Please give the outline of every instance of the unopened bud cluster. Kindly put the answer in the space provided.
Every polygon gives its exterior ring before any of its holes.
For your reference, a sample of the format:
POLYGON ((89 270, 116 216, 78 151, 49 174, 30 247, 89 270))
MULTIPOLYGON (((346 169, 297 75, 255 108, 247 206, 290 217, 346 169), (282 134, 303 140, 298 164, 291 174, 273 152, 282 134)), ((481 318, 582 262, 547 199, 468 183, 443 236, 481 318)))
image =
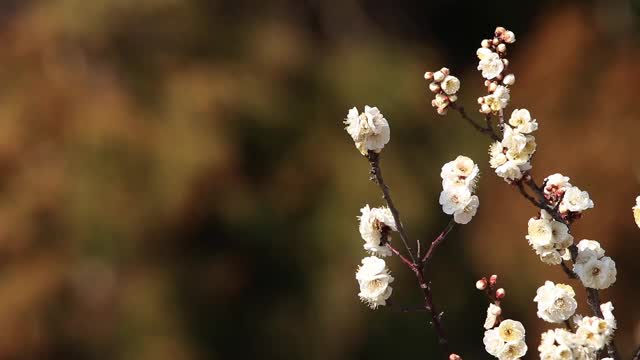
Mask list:
POLYGON ((515 76, 506 72, 510 61, 506 58, 507 50, 507 44, 511 44, 515 42, 515 36, 513 32, 509 31, 502 27, 497 27, 493 38, 482 40, 481 46, 476 53, 479 59, 479 63, 477 69, 482 72, 482 76, 486 79, 484 84, 487 88, 489 95, 478 98, 479 110, 483 114, 497 113, 504 109, 508 104, 510 97, 509 87, 515 83, 515 76))
POLYGON ((460 88, 460 82, 457 77, 450 75, 450 70, 444 66, 443 68, 435 72, 426 72, 424 75, 425 80, 430 81, 429 90, 435 94, 435 98, 431 102, 432 106, 436 108, 439 115, 446 115, 449 105, 457 100, 457 96, 456 94, 460 88))

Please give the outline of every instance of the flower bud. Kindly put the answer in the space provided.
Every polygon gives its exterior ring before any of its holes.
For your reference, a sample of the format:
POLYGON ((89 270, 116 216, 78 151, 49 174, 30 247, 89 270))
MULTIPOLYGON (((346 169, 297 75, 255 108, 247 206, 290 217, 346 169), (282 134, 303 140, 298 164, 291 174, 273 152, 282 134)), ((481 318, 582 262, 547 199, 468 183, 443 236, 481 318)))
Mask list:
POLYGON ((433 72, 428 71, 426 72, 425 72, 424 76, 425 80, 432 80, 433 78, 433 72))
POLYGON ((495 38, 492 40, 492 44, 495 46, 496 46, 500 43, 499 39, 495 38))
POLYGON ((479 290, 485 290, 487 287, 487 282, 485 278, 482 278, 476 282, 476 288, 479 290))
POLYGON ((452 95, 448 96, 450 102, 455 102, 457 99, 457 95, 452 95))
POLYGON ((500 314, 501 316, 501 308, 498 306, 492 307, 493 310, 491 311, 493 315, 499 316, 500 314))
POLYGON ((502 36, 502 38, 505 42, 510 44, 516 42, 515 35, 512 31, 506 31, 502 36))
POLYGON ((509 63, 508 59, 502 59, 502 61, 505 67, 509 65, 509 63))
POLYGON ((504 298, 506 294, 505 290, 502 288, 500 288, 496 290, 495 297, 499 300, 504 298))
POLYGON ((449 360, 462 360, 462 358, 458 355, 454 353, 452 353, 451 355, 450 353, 449 360))
POLYGON ((496 89, 497 88, 497 84, 493 82, 491 82, 488 87, 489 92, 493 93, 496 89))
POLYGON ((437 108, 437 113, 441 115, 446 115, 448 111, 448 107, 446 106, 442 106, 437 108))
POLYGON ((504 27, 498 26, 495 30, 495 35, 497 36, 499 36, 507 31, 506 30, 504 27))
POLYGON ((440 82, 445 79, 445 74, 441 71, 438 71, 434 73, 434 81, 436 82, 440 82))
POLYGON ((494 274, 490 276, 489 282, 492 287, 496 285, 498 277, 496 274, 494 274))
POLYGON ((481 47, 485 48, 489 48, 490 45, 489 40, 485 39, 481 41, 481 47))
POLYGON ((432 92, 436 93, 440 91, 440 85, 434 82, 433 82, 429 84, 429 88, 432 92))
POLYGON ((506 45, 503 43, 502 43, 497 46, 497 51, 502 53, 506 52, 506 45))
POLYGON ((505 76, 503 80, 503 84, 508 85, 513 85, 515 82, 515 77, 513 74, 509 74, 505 76))
POLYGON ((482 104, 484 103, 484 97, 480 97, 477 99, 477 103, 481 105, 482 104))
POLYGON ((450 74, 450 70, 448 68, 444 67, 440 69, 440 73, 441 72, 446 76, 448 76, 450 74))
POLYGON ((487 114, 491 113, 491 109, 489 105, 487 104, 482 104, 481 109, 480 107, 480 112, 486 114, 487 114))

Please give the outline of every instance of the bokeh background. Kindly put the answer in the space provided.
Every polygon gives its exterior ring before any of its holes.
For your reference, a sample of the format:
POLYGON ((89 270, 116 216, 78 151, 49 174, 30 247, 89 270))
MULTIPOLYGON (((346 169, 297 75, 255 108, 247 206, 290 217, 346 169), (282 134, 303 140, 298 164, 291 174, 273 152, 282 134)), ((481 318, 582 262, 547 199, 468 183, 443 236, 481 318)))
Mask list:
MULTIPOLYGON (((462 81, 461 101, 473 112, 475 99, 483 92, 482 81, 475 69, 477 44, 500 24, 516 32, 517 41, 510 54, 517 81, 512 93, 512 108, 528 107, 540 123, 534 173, 538 179, 556 171, 571 176, 573 183, 589 191, 596 204, 574 228, 575 237, 600 240, 618 265, 618 282, 601 296, 614 302, 619 323, 617 342, 625 359, 640 342, 640 230, 634 226, 630 209, 640 191, 639 135, 640 131, 640 25, 638 1, 541 1, 535 2, 306 0, 247 1, 175 0, 69 0, 61 1, 0 1, 0 359, 337 359, 442 358, 425 313, 398 313, 385 308, 373 312, 358 301, 354 272, 364 254, 355 219, 364 204, 382 205, 380 194, 368 178, 367 162, 359 155, 340 123, 351 106, 378 105, 390 122, 393 136, 383 155, 383 170, 412 237, 430 241, 448 221, 437 204, 440 165, 461 153, 477 159, 482 169, 479 215, 467 226, 455 228, 428 270, 453 348, 469 359, 489 358, 481 346, 486 301, 474 288, 475 279, 496 272, 507 291, 504 313, 525 323, 531 360, 545 324, 535 316, 533 296, 546 279, 569 282, 559 268, 542 265, 524 239, 527 220, 537 212, 487 167, 487 141, 455 115, 436 116, 422 74, 447 64, 462 81)), ((420 295, 410 273, 392 258, 395 304, 410 306, 420 304, 420 295)), ((588 312, 579 290, 581 311, 588 312)))

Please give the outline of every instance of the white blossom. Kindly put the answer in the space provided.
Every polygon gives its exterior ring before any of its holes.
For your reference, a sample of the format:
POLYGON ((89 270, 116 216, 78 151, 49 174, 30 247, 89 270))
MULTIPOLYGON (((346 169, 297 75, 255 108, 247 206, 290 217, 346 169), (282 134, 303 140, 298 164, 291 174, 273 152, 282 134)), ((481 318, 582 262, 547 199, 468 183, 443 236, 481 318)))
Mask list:
POLYGON ((480 61, 479 62, 477 69, 482 72, 482 76, 487 79, 490 80, 498 76, 504 69, 504 64, 500 58, 498 53, 493 52, 489 49, 485 48, 479 48, 477 51, 477 55, 480 61))
POLYGON ((471 191, 473 191, 479 174, 479 167, 475 164, 473 160, 465 156, 460 155, 454 160, 443 165, 441 172, 443 190, 453 186, 466 186, 471 191))
POLYGON ((568 188, 572 186, 569 182, 570 178, 562 175, 562 174, 557 173, 549 176, 544 180, 546 184, 544 189, 544 193, 548 195, 556 193, 560 191, 563 193, 568 188))
POLYGON ((576 259, 576 263, 580 263, 582 264, 587 262, 593 258, 602 258, 605 254, 605 250, 601 247, 600 243, 594 240, 582 239, 577 245, 578 250, 578 254, 576 259))
POLYGON ((611 327, 610 323, 603 319, 594 316, 592 317, 583 317, 576 321, 577 328, 576 335, 578 342, 582 343, 584 346, 589 347, 595 350, 600 350, 607 344, 608 344, 615 330, 615 327, 611 327))
POLYGON ((389 248, 383 244, 383 240, 389 241, 391 239, 382 239, 382 232, 385 226, 390 229, 388 230, 397 231, 396 224, 390 209, 386 207, 376 208, 371 208, 367 205, 361 209, 359 229, 362 238, 365 242, 364 249, 373 255, 384 257, 392 254, 389 248))
POLYGON ((538 317, 548 322, 555 323, 559 323, 568 319, 574 314, 577 307, 577 303, 575 299, 575 293, 571 286, 563 284, 555 284, 550 281, 546 281, 544 285, 537 289, 537 293, 534 302, 537 302, 538 311, 537 312, 538 317))
POLYGON ((347 125, 346 130, 351 136, 355 143, 356 148, 365 156, 369 150, 379 153, 390 140, 390 129, 387 121, 377 107, 373 107, 365 106, 365 111, 359 115, 356 107, 350 109, 344 123, 347 125))
POLYGON ((632 208, 635 222, 639 228, 640 226, 640 197, 639 195, 636 199, 636 205, 632 208))
POLYGON ((497 112, 506 108, 509 102, 510 98, 510 92, 508 88, 499 84, 492 94, 483 97, 484 104, 488 105, 492 112, 497 112))
POLYGON ((454 76, 449 75, 445 77, 440 85, 443 91, 448 95, 454 95, 460 88, 460 82, 458 78, 454 76))
POLYGON ((457 211, 462 211, 468 205, 471 200, 472 195, 470 190, 466 187, 450 187, 443 190, 440 195, 439 202, 442 206, 443 212, 449 215, 453 215, 457 211))
POLYGON ((506 150, 503 145, 501 141, 496 141, 490 145, 489 149, 490 161, 490 166, 494 169, 504 164, 508 161, 505 154, 506 150))
POLYGON ((488 353, 501 360, 511 360, 520 358, 526 354, 527 348, 526 344, 524 340, 525 334, 525 330, 520 322, 508 319, 501 322, 498 327, 485 331, 483 342, 488 353))
POLYGON ((558 328, 553 330, 549 330, 541 335, 541 342, 538 350, 540 353, 540 359, 545 360, 563 360, 567 359, 582 360, 596 360, 596 349, 587 346, 577 335, 562 328, 558 328))
POLYGON ((596 289, 604 289, 610 287, 616 280, 617 271, 616 269, 615 262, 609 257, 605 256, 601 258, 592 257, 587 261, 583 263, 578 263, 574 264, 573 270, 578 276, 585 287, 596 289))
POLYGON ((572 211, 573 212, 580 212, 594 207, 594 203, 590 198, 588 192, 582 191, 577 187, 573 186, 568 188, 565 192, 559 207, 560 212, 572 211))
POLYGON ((506 180, 518 180, 522 178, 522 171, 520 167, 516 163, 508 161, 494 170, 498 176, 506 180))
POLYGON ((523 341, 515 343, 508 343, 503 346, 499 352, 497 356, 499 360, 514 360, 519 359, 525 355, 528 349, 526 343, 523 341))
POLYGON ((528 134, 538 129, 538 125, 535 119, 532 119, 530 113, 527 109, 515 109, 512 113, 510 118, 508 122, 512 126, 518 131, 522 133, 528 134))
POLYGON ((466 224, 470 222, 473 217, 477 212, 479 205, 479 199, 477 195, 472 195, 468 203, 460 210, 455 211, 453 215, 454 215, 454 221, 459 224, 466 224))
POLYGON ((386 304, 386 300, 391 296, 392 288, 389 284, 395 279, 391 276, 384 260, 373 256, 362 259, 362 266, 359 267, 356 274, 356 278, 359 284, 360 290, 359 296, 361 300, 369 305, 373 309, 386 304))
POLYGON ((501 308, 495 304, 491 303, 487 309, 487 314, 486 319, 484 324, 484 328, 488 330, 494 327, 497 320, 497 318, 501 313, 501 308))
POLYGON ((540 257, 540 260, 548 264, 556 265, 561 263, 563 259, 567 260, 571 258, 567 249, 573 242, 573 236, 570 234, 567 226, 561 222, 555 221, 547 211, 541 210, 540 218, 531 218, 528 223, 528 233, 526 238, 534 250, 540 257))

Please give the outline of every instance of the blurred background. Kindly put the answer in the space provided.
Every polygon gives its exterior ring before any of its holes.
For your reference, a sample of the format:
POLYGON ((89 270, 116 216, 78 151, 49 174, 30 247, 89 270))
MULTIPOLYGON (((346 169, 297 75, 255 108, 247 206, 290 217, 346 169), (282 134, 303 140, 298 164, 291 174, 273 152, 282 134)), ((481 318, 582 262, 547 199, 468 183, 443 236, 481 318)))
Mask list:
MULTIPOLYGON (((540 332, 549 327, 535 316, 534 292, 546 279, 566 282, 579 288, 581 312, 588 313, 582 289, 558 268, 543 265, 525 241, 527 220, 537 212, 487 167, 487 141, 453 113, 443 118, 434 114, 423 72, 447 65, 462 81, 461 100, 473 115, 483 87, 474 50, 499 24, 517 33, 510 57, 517 81, 512 93, 512 108, 528 107, 540 124, 534 174, 537 179, 559 171, 590 193, 596 204, 573 229, 576 239, 598 239, 618 264, 618 283, 602 293, 603 300, 613 300, 619 323, 617 342, 625 359, 640 342, 640 231, 633 223, 631 208, 640 190, 638 135, 640 131, 640 3, 635 0, 504 2, 454 1, 343 1, 79 0, 52 1, 0 0, 0 359, 335 359, 442 358, 425 313, 396 313, 385 307, 373 312, 358 301, 354 272, 364 254, 355 218, 364 204, 383 205, 376 187, 368 181, 368 164, 357 152, 341 123, 351 106, 377 105, 391 123, 392 138, 383 153, 382 168, 412 238, 433 239, 448 221, 438 204, 440 166, 461 153, 473 157, 481 165, 480 212, 469 225, 455 228, 428 270, 453 348, 468 359, 490 358, 481 345, 486 301, 473 285, 476 279, 496 272, 507 291, 504 313, 525 323, 530 359, 536 358, 540 332)), ((420 305, 420 295, 411 274, 394 258, 389 263, 395 277, 393 301, 400 306, 420 305)))

